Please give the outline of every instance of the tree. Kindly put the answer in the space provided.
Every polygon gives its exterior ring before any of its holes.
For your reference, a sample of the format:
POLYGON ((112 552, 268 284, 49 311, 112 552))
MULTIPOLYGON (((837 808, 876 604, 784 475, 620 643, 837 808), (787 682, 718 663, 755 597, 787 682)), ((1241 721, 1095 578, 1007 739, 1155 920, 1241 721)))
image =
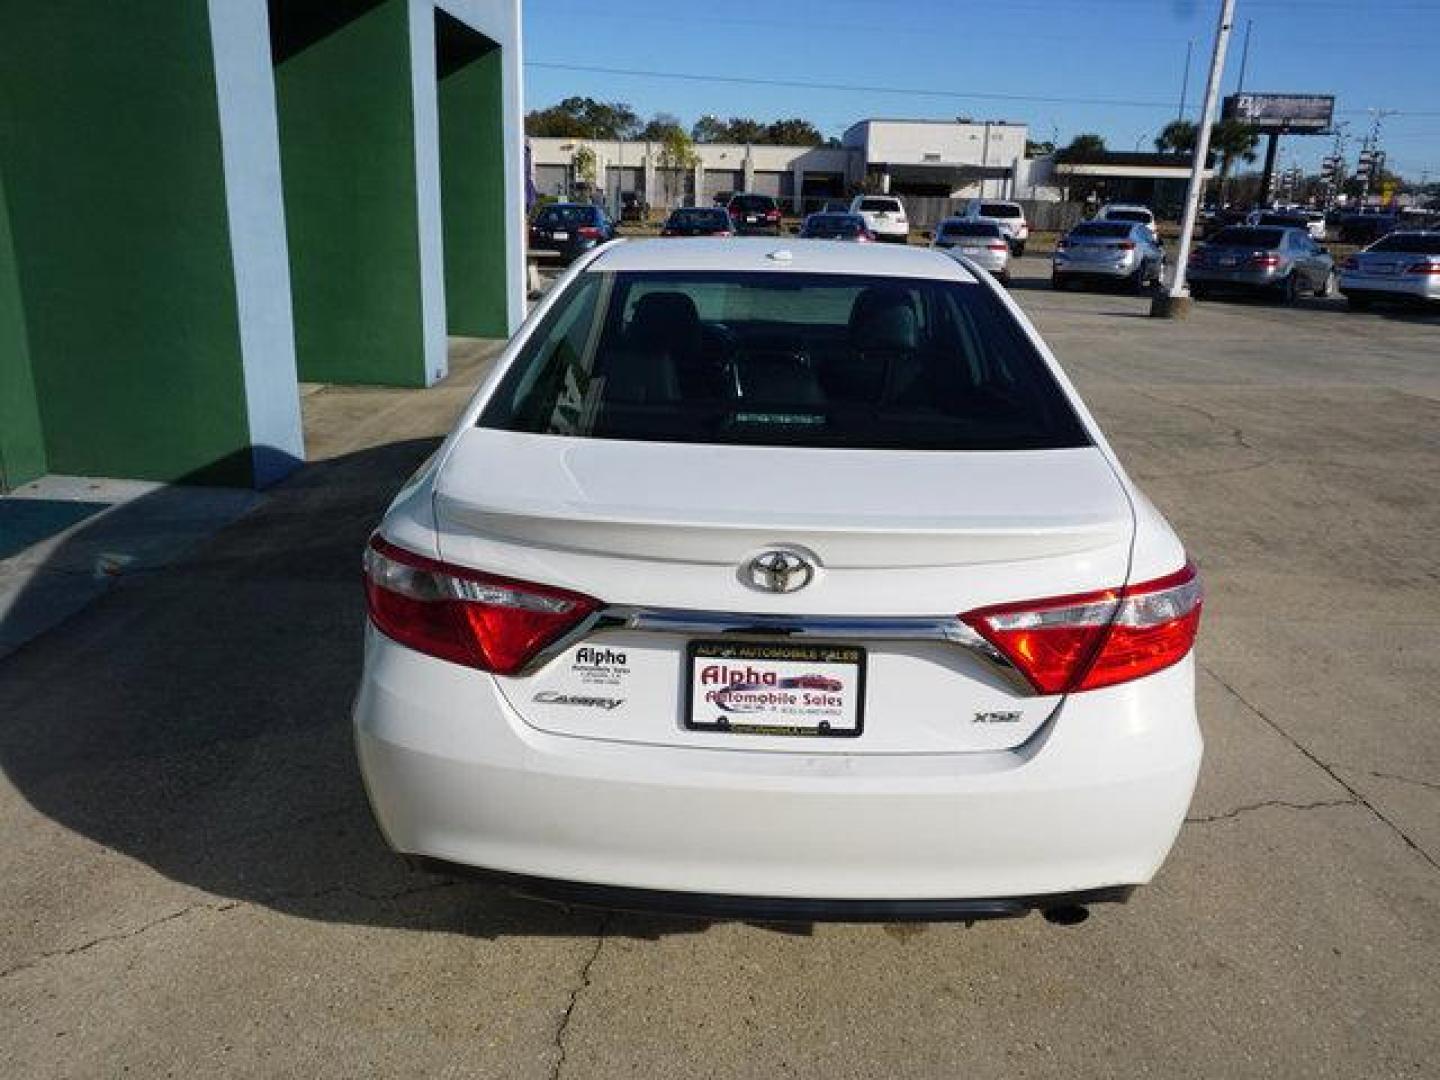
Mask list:
POLYGON ((712 143, 728 141, 728 128, 724 121, 713 115, 707 114, 701 116, 692 127, 691 134, 693 141, 697 143, 712 143))
POLYGON ((727 136, 725 141, 750 144, 762 144, 766 142, 767 126, 763 123, 752 119, 731 117, 726 123, 727 136))
POLYGON ((1053 141, 1039 141, 1026 139, 1025 156, 1031 158, 1047 157, 1055 153, 1056 148, 1053 141))
POLYGON ((588 97, 572 96, 547 109, 532 111, 526 116, 526 133, 535 136, 600 139, 613 139, 633 137, 639 127, 639 117, 629 105, 621 102, 603 103, 588 97))
POLYGON ((1179 154, 1193 152, 1197 139, 1198 125, 1191 121, 1180 119, 1169 122, 1154 140, 1154 144, 1158 152, 1179 154))
POLYGON ((654 115, 636 135, 640 139, 655 142, 662 142, 670 132, 675 131, 683 132, 684 130, 678 118, 672 114, 660 112, 654 115))
POLYGON ((1058 161, 1067 162, 1075 162, 1084 161, 1098 156, 1106 152, 1106 146, 1103 137, 1093 133, 1085 133, 1076 136, 1069 144, 1058 152, 1056 156, 1058 161))
POLYGON ((1235 119, 1226 119, 1215 123, 1211 130, 1210 148, 1220 159, 1219 185, 1223 200, 1231 167, 1237 159, 1249 163, 1256 161, 1256 150, 1259 140, 1259 132, 1253 127, 1235 119))
POLYGON ((815 146, 823 143, 823 138, 817 127, 810 121, 800 118, 791 118, 774 121, 767 126, 765 141, 777 145, 792 145, 815 146))
POLYGON ((656 157, 656 164, 662 171, 668 201, 672 206, 676 204, 678 195, 684 190, 686 173, 693 170, 700 160, 689 135, 677 125, 665 133, 656 157))
POLYGON ((574 180, 578 184, 583 184, 593 188, 596 182, 597 174, 597 157, 595 151, 587 145, 582 144, 576 147, 571 156, 571 163, 574 180))

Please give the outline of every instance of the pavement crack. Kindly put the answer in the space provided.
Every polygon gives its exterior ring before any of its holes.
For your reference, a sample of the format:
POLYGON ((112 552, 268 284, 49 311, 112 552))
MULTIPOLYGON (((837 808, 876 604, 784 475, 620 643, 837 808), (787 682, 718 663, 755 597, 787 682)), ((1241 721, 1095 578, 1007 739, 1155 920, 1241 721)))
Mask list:
POLYGON ((0 979, 4 979, 55 958, 66 957, 83 953, 100 945, 135 938, 163 925, 185 918, 197 911, 223 912, 241 906, 241 901, 231 900, 218 903, 204 901, 195 903, 125 931, 99 935, 75 946, 43 952, 0 971, 0 979))
POLYGON ((1239 806, 1220 814, 1200 816, 1187 816, 1185 820, 1186 824, 1202 824, 1233 819, 1241 815, 1257 810, 1269 808, 1283 808, 1301 811, 1330 807, 1360 805, 1356 799, 1320 800, 1308 803, 1298 803, 1282 800, 1267 800, 1239 806))
POLYGON ((1390 780, 1440 791, 1440 783, 1394 773, 1359 769, 1351 769, 1351 771, 1375 778, 1390 780))
POLYGON ((597 929, 595 945, 580 970, 576 984, 570 991, 568 1001, 554 1035, 553 1042, 557 1053, 554 1065, 550 1075, 552 1080, 560 1080, 567 1059, 566 1037, 570 1023, 580 997, 592 982, 591 972, 603 949, 609 928, 611 915, 607 913, 602 917, 597 929))
POLYGON ((1363 806, 1379 821, 1391 830, 1407 846, 1434 869, 1440 872, 1440 862, 1428 852, 1414 839, 1366 798, 1360 791, 1341 777, 1334 768, 1322 760, 1248 699, 1207 664, 1201 663, 1200 667, 1244 707, 1258 718, 1351 795, 1351 801, 1363 806))

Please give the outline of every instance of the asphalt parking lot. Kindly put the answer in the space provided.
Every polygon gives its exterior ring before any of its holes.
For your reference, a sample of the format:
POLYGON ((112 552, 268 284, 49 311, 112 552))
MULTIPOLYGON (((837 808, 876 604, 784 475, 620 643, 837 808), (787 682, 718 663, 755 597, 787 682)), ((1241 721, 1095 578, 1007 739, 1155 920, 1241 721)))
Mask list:
POLYGON ((1048 291, 1043 260, 1019 261, 1015 293, 1049 339, 1132 472, 1185 538, 1209 585, 1198 692, 1208 751, 1191 817, 1161 875, 1126 907, 1101 907, 1077 927, 1025 920, 959 925, 768 927, 569 912, 408 870, 385 851, 371 824, 350 748, 347 713, 360 661, 358 551, 390 495, 450 422, 477 376, 472 364, 431 392, 328 389, 306 399, 314 463, 180 563, 138 577, 0 664, 0 1035, 7 1077, 211 1076, 680 1077, 1195 1076, 1422 1077, 1440 1072, 1440 649, 1440 317, 1397 311, 1350 315, 1340 302, 1200 304, 1187 322, 1148 320, 1145 298, 1048 291))

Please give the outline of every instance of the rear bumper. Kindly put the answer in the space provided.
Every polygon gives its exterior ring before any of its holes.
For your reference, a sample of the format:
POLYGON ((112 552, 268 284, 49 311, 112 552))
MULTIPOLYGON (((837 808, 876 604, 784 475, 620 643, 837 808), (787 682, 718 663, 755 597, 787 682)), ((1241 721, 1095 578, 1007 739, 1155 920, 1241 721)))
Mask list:
POLYGON ((1067 261, 1052 262, 1052 272, 1054 276, 1079 279, 1113 280, 1118 281, 1131 277, 1139 264, 1135 261, 1115 262, 1067 261))
POLYGON ((1440 301, 1440 276, 1415 274, 1377 275, 1368 275, 1351 272, 1341 272, 1338 283, 1340 291, 1346 295, 1358 295, 1363 297, 1428 300, 1440 301))
POLYGON ((1201 267, 1192 267, 1187 270, 1187 278, 1189 282, 1224 288, 1260 289, 1278 286, 1283 279, 1283 275, 1269 270, 1235 270, 1201 267))
POLYGON ((1175 840, 1193 791, 1202 750, 1194 706, 1193 659, 1139 682, 1071 697, 1025 747, 1006 752, 934 755, 773 753, 627 744, 544 733, 527 725, 506 703, 491 677, 413 653, 371 631, 355 719, 358 756, 376 818, 390 845, 402 853, 530 878, 710 898, 724 907, 746 897, 760 908, 825 902, 864 918, 852 901, 944 901, 960 917, 976 917, 984 905, 967 908, 960 901, 990 901, 999 914, 1065 902, 1054 897, 1146 883, 1158 868, 1175 840))

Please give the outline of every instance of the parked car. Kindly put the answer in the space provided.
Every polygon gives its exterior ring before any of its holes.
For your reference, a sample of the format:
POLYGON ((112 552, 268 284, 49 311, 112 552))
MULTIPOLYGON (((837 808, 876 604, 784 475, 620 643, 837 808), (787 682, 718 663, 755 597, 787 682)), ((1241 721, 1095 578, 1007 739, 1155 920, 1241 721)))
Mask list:
POLYGON ((798 234, 803 238, 838 240, 860 242, 873 242, 876 238, 867 226, 864 218, 858 214, 846 213, 822 213, 807 215, 798 234))
POLYGON ((1247 216, 1244 223, 1248 226, 1259 227, 1295 228, 1306 230, 1309 234, 1309 220, 1303 213, 1291 211, 1273 210, 1253 210, 1247 216))
POLYGON ((532 252, 558 260, 562 265, 568 265, 581 255, 616 236, 617 231, 613 222, 600 207, 591 204, 571 203, 553 203, 540 208, 532 220, 529 230, 529 246, 532 252))
POLYGON ((1005 233, 1013 255, 1022 256, 1028 239, 1029 230, 1022 205, 1012 202, 976 199, 969 202, 962 216, 970 220, 988 220, 996 222, 1005 233))
POLYGON ((825 213, 849 213, 851 204, 849 200, 839 199, 827 199, 819 211, 825 213))
POLYGON ((1317 244, 1304 228, 1261 226, 1233 226, 1220 232, 1192 251, 1187 272, 1190 293, 1195 299, 1205 299, 1218 290, 1236 290, 1271 294, 1283 302, 1292 302, 1304 290, 1322 298, 1329 294, 1333 278, 1334 262, 1327 249, 1317 244))
POLYGON ((735 232, 741 235, 765 234, 779 236, 781 231, 782 215, 776 199, 768 195, 738 193, 731 196, 727 204, 727 209, 735 232))
POLYGON ((773 241, 641 241, 602 248, 539 304, 437 452, 396 498, 367 545, 365 661, 354 713, 357 752, 371 806, 391 847, 422 862, 479 870, 532 896, 753 919, 967 919, 1122 899, 1157 872, 1185 820, 1202 754, 1193 683, 1202 586, 1175 533, 1132 482, 1035 329, 995 283, 932 249, 797 243, 779 260, 773 241), (784 690, 787 678, 831 679, 825 691, 784 690))
POLYGON ((1206 239, 1233 225, 1244 224, 1249 212, 1229 207, 1211 207, 1201 216, 1201 236, 1206 239))
POLYGON ((1396 231, 1388 234, 1362 251, 1346 259, 1340 268, 1339 287, 1352 310, 1366 310, 1373 302, 1389 300, 1440 304, 1440 231, 1396 231))
POLYGON ((963 256, 993 275, 1004 284, 1010 281, 1010 250, 1007 238, 997 222, 953 217, 941 220, 934 233, 931 246, 953 256, 963 256))
POLYGON ((1326 240, 1327 230, 1326 216, 1323 212, 1314 210, 1306 210, 1301 212, 1305 220, 1305 225, 1312 239, 1322 243, 1326 240))
POLYGON ((669 237, 690 236, 717 236, 726 237, 734 235, 733 223, 729 215, 724 209, 716 207, 686 207, 673 210, 662 226, 661 235, 669 237))
POLYGON ((1137 222, 1093 220, 1079 223, 1057 242, 1052 261, 1052 286, 1063 290, 1075 284, 1119 283, 1138 293, 1163 281, 1165 258, 1164 250, 1146 225, 1137 222))
POLYGON ((1344 215, 1340 220, 1338 232, 1341 243, 1365 245, 1372 243, 1397 228, 1399 223, 1396 215, 1392 213, 1363 212, 1344 215))
POLYGON ((908 216, 903 202, 896 197, 885 195, 863 195, 853 198, 849 212, 861 215, 871 232, 880 240, 908 244, 909 226, 908 216))
POLYGON ((718 191, 712 197, 712 204, 719 207, 723 208, 727 207, 730 200, 736 194, 731 191, 718 191))
POLYGON ((1122 221, 1146 225, 1153 237, 1158 237, 1158 232, 1155 214, 1147 207, 1133 204, 1107 204, 1099 209, 1093 221, 1122 221))
POLYGON ((620 221, 625 222, 640 222, 644 220, 648 211, 648 206, 642 194, 634 191, 621 192, 620 199, 620 221))

